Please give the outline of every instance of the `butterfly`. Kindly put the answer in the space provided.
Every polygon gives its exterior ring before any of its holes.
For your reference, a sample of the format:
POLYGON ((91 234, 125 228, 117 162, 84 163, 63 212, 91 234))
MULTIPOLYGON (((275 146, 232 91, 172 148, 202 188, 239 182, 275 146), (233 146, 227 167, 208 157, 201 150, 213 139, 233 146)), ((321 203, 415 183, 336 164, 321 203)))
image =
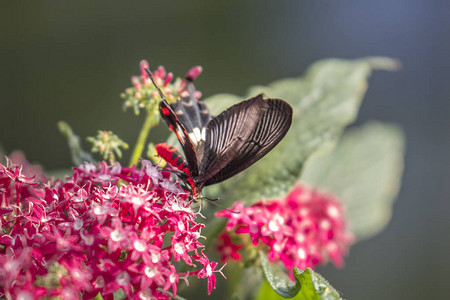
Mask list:
POLYGON ((211 116, 205 103, 197 100, 192 79, 187 76, 185 80, 187 93, 182 93, 180 99, 173 103, 169 104, 160 89, 155 83, 151 72, 147 69, 149 76, 162 98, 159 109, 162 117, 176 136, 182 147, 185 157, 180 154, 176 148, 165 143, 157 144, 155 148, 159 156, 186 175, 194 199, 200 196, 203 187, 221 182, 245 170, 264 156, 280 142, 288 131, 292 122, 292 108, 285 100, 274 98, 264 99, 262 94, 236 104, 230 107, 215 117, 211 116))

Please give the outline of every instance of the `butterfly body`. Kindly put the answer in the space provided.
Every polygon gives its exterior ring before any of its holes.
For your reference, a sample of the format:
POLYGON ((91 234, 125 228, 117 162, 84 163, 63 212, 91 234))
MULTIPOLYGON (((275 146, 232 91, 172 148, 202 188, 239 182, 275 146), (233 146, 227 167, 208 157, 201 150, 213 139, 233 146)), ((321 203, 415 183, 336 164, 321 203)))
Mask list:
POLYGON ((173 146, 166 143, 160 143, 154 146, 158 154, 158 156, 165 160, 168 164, 174 167, 182 172, 184 178, 189 185, 194 195, 198 193, 196 185, 193 178, 187 162, 178 150, 173 146))
POLYGON ((158 156, 165 160, 168 164, 174 167, 184 173, 188 175, 192 176, 190 172, 189 165, 179 151, 173 146, 166 143, 160 143, 154 146, 158 154, 158 156))
POLYGON ((190 79, 186 77, 186 93, 182 93, 180 100, 170 104, 166 101, 161 92, 160 113, 179 141, 185 154, 186 160, 171 146, 166 144, 155 145, 158 155, 165 159, 168 163, 186 174, 189 179, 187 181, 191 187, 194 198, 200 195, 203 187, 221 182, 243 171, 261 158, 277 145, 286 134, 292 122, 292 107, 282 99, 264 99, 262 95, 257 96, 233 105, 215 117, 211 116, 206 105, 194 96, 195 89, 190 79))

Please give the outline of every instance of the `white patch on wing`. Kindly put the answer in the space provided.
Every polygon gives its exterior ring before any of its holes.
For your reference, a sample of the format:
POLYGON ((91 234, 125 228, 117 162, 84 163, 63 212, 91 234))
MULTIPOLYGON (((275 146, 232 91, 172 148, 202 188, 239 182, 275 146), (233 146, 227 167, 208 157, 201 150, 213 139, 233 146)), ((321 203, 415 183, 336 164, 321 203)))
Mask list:
POLYGON ((193 130, 193 134, 194 133, 197 140, 200 141, 202 137, 201 138, 201 133, 199 128, 194 128, 193 130))
POLYGON ((185 136, 182 129, 181 130, 180 126, 177 126, 176 130, 177 132, 177 136, 182 139, 182 144, 184 144, 185 140, 185 136))
POLYGON ((206 139, 206 127, 204 127, 203 129, 202 127, 201 136, 201 141, 202 139, 205 143, 206 139))
POLYGON ((189 132, 189 137, 192 143, 192 144, 196 146, 198 143, 198 139, 197 141, 195 135, 192 131, 190 134, 189 132))
POLYGON ((193 128, 193 132, 189 133, 189 136, 191 140, 194 145, 198 145, 202 140, 204 142, 206 138, 206 131, 203 127, 201 132, 200 129, 196 127, 197 128, 193 128))

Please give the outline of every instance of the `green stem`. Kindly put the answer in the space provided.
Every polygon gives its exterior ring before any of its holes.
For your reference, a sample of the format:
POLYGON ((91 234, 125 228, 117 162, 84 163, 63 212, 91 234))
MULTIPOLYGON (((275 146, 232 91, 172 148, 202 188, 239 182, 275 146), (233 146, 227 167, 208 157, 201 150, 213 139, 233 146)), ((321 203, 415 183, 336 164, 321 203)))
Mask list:
POLYGON ((148 136, 154 120, 154 112, 152 111, 147 111, 147 115, 144 123, 139 135, 137 142, 130 160, 129 166, 131 167, 139 161, 139 159, 142 155, 145 145, 148 136))

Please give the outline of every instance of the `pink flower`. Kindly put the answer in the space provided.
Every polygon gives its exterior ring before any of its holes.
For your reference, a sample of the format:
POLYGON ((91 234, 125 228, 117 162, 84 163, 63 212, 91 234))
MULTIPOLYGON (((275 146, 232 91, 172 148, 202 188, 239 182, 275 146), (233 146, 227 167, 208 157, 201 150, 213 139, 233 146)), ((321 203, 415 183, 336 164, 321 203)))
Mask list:
MULTIPOLYGON (((127 88, 121 96, 125 99, 124 108, 132 107, 137 115, 142 108, 150 110, 158 109, 160 98, 159 94, 151 82, 145 69, 150 69, 150 65, 146 60, 142 60, 139 67, 140 71, 140 76, 131 76, 132 87, 127 88)), ((171 72, 166 72, 166 70, 163 66, 159 66, 156 70, 153 71, 153 75, 155 82, 161 89, 168 101, 172 102, 181 97, 188 97, 189 93, 186 89, 186 80, 193 80, 201 74, 202 70, 202 66, 195 66, 188 71, 184 79, 176 78, 174 80, 174 74, 171 72)), ((194 95, 198 100, 201 96, 201 91, 194 91, 194 95)))
POLYGON ((189 80, 193 80, 200 75, 200 74, 203 70, 201 66, 196 66, 192 68, 191 68, 188 72, 186 76, 189 80))
POLYGON ((42 166, 34 164, 32 164, 26 159, 25 154, 21 151, 16 150, 12 152, 12 153, 8 155, 8 158, 12 164, 17 166, 21 166, 23 174, 28 177, 34 177, 37 179, 35 180, 46 182, 47 178, 44 173, 43 170, 42 166))
MULTIPOLYGON (((12 298, 30 295, 71 299, 92 298, 99 293, 106 299, 110 299, 115 291, 122 289, 128 298, 138 298, 149 294, 156 299, 169 299, 170 295, 176 297, 180 278, 185 280, 204 271, 210 286, 214 287, 213 273, 217 263, 212 262, 201 252, 202 256, 197 255, 203 248, 201 230, 204 225, 196 222, 197 213, 191 209, 188 194, 175 183, 169 180, 170 174, 157 168, 147 161, 142 161, 143 168, 125 168, 118 164, 110 165, 104 162, 97 166, 87 163, 74 169, 74 173, 63 180, 51 181, 45 184, 23 175, 20 167, 0 165, 0 218, 2 225, 0 256, 0 294, 12 298), (192 267, 191 271, 183 272, 179 269, 187 266, 192 267), (173 243, 168 246, 164 244, 170 237, 173 243), (208 263, 199 267, 193 261, 208 263)), ((164 70, 159 68, 159 75, 164 74, 164 70)))
POLYGON ((217 262, 210 262, 208 256, 207 258, 202 249, 201 254, 201 255, 196 254, 193 258, 203 266, 203 268, 193 273, 197 274, 198 279, 208 278, 208 295, 211 294, 212 290, 215 289, 216 281, 216 277, 214 273, 218 272, 219 273, 225 278, 226 278, 222 271, 225 265, 223 265, 221 269, 217 270, 215 270, 217 266, 217 262))
POLYGON ((337 266, 343 266, 343 257, 347 254, 349 245, 353 242, 353 235, 347 231, 343 217, 341 205, 335 197, 303 185, 297 185, 285 199, 259 202, 249 207, 243 207, 242 203, 235 203, 232 210, 241 212, 236 214, 226 210, 216 213, 217 216, 229 218, 226 228, 227 232, 221 237, 218 249, 224 261, 230 257, 235 259, 239 257, 235 253, 239 246, 232 243, 231 237, 225 238, 233 232, 239 236, 247 234, 254 245, 261 243, 269 245, 268 256, 270 261, 281 261, 290 272, 295 266, 303 270, 308 267, 312 267, 325 262, 328 258, 337 266))
POLYGON ((234 260, 239 261, 242 259, 241 255, 238 251, 244 246, 242 245, 238 245, 233 243, 231 239, 230 235, 225 232, 224 232, 218 237, 217 244, 217 248, 218 252, 222 254, 221 260, 222 262, 226 262, 229 258, 233 258, 234 260))

